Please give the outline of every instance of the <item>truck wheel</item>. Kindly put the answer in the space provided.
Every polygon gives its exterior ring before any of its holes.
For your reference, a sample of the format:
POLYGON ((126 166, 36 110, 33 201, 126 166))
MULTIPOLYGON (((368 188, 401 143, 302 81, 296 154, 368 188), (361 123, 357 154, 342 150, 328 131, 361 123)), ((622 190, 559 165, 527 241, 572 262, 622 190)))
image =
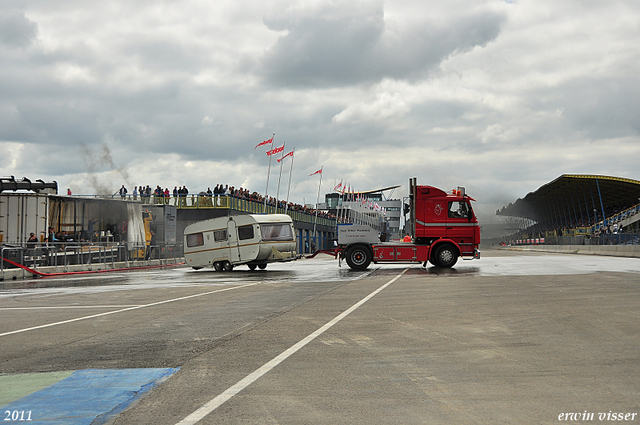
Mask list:
POLYGON ((233 265, 228 261, 224 261, 222 265, 222 267, 223 271, 228 272, 229 272, 233 270, 233 265))
POLYGON ((368 267, 372 260, 372 255, 371 251, 367 246, 361 245, 357 245, 348 249, 346 255, 346 259, 347 263, 351 269, 356 270, 364 270, 368 267))
POLYGON ((221 262, 214 262, 213 267, 216 272, 222 271, 222 266, 221 262))
POLYGON ((455 247, 449 244, 443 244, 438 247, 436 251, 434 260, 437 266, 443 268, 449 268, 456 264, 458 257, 455 247))

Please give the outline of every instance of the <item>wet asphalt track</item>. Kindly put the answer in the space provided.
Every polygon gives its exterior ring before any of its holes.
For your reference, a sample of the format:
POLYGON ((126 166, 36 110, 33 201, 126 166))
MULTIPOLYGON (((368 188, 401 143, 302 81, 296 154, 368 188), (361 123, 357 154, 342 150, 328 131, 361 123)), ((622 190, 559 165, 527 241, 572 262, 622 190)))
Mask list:
POLYGON ((56 372, 85 369, 180 368, 178 372, 111 421, 120 424, 175 424, 199 411, 202 423, 555 423, 562 413, 640 412, 640 260, 610 257, 487 252, 480 261, 461 261, 451 270, 400 265, 372 266, 367 272, 354 272, 329 258, 271 265, 266 272, 239 267, 230 274, 183 268, 28 281, 0 294, 0 374, 56 372), (310 335, 332 322, 332 326, 310 339, 310 335), (212 401, 222 394, 232 394, 221 403, 212 401), (276 365, 266 366, 279 355, 282 359, 276 365), (217 407, 198 411, 208 403, 217 407), (259 378, 251 374, 265 368, 259 378), (290 353, 302 340, 304 345, 290 353))

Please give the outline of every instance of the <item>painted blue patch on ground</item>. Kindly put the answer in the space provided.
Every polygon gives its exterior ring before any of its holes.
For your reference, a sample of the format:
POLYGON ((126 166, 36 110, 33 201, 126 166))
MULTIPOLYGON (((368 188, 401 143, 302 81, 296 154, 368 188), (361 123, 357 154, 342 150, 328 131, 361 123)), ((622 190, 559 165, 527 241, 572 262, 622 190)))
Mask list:
POLYGON ((19 419, 14 422, 24 422, 29 413, 30 424, 65 425, 76 425, 103 424, 125 409, 136 399, 156 386, 176 372, 180 368, 147 368, 145 369, 124 369, 110 370, 92 369, 76 371, 70 376, 48 387, 1 407, 0 412, 4 423, 12 423, 12 416, 19 419))

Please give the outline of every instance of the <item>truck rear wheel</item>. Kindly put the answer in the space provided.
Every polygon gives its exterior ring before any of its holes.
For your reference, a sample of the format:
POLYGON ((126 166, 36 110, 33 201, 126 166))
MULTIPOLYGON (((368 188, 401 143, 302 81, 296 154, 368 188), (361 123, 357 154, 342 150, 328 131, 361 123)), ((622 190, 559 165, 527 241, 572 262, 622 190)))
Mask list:
POLYGON ((449 268, 456 264, 458 258, 458 254, 456 249, 453 245, 449 244, 443 244, 438 247, 435 254, 434 261, 437 266, 443 268, 449 268))
POLYGON ((346 255, 346 259, 347 263, 351 269, 356 270, 364 270, 368 267, 372 260, 372 253, 369 247, 362 245, 355 245, 347 250, 346 255))

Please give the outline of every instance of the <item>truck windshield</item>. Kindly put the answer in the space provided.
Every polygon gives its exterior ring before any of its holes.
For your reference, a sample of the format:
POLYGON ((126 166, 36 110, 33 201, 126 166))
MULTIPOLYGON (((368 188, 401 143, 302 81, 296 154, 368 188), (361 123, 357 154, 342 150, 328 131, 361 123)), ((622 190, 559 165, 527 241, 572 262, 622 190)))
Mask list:
POLYGON ((262 238, 265 241, 288 241, 293 240, 293 236, 290 224, 261 224, 260 226, 262 238))

